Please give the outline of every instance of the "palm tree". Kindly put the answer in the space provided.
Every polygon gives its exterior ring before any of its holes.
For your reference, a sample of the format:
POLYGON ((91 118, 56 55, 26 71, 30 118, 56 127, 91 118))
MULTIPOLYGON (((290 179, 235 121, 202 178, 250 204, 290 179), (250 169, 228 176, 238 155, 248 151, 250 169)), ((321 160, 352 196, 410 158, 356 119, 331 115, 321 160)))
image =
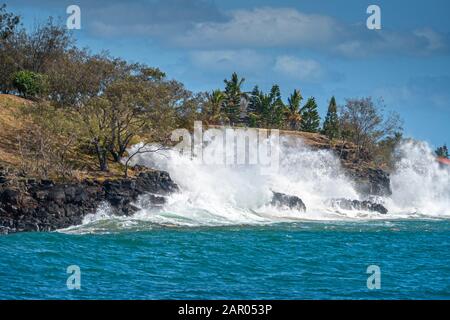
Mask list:
POLYGON ((205 121, 210 124, 221 124, 226 118, 223 108, 225 98, 225 94, 221 90, 217 89, 212 91, 212 92, 207 94, 207 105, 205 115, 205 121))
POLYGON ((289 129, 294 130, 298 130, 302 119, 300 106, 303 98, 299 90, 294 90, 294 91, 288 99, 288 102, 286 118, 288 122, 289 129))

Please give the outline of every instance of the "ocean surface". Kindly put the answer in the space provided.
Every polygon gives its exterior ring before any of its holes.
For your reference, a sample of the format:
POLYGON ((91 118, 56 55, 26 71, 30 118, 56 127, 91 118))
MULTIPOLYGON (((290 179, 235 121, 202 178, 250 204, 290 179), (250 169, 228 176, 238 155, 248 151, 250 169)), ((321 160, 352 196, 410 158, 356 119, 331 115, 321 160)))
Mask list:
POLYGON ((303 221, 257 226, 198 227, 159 227, 155 225, 141 225, 137 228, 120 229, 109 226, 108 232, 80 233, 25 233, 0 236, 0 299, 450 299, 450 221, 446 219, 423 219, 419 220, 397 220, 313 222, 303 221), (380 268, 381 288, 370 290, 367 286, 367 267, 374 264, 380 268), (77 265, 81 272, 79 290, 69 290, 66 283, 68 277, 67 266, 77 265))
MULTIPOLYGON (((364 199, 333 153, 325 150, 312 150, 299 139, 281 138, 280 142, 269 138, 268 143, 281 154, 276 170, 267 172, 262 165, 212 165, 178 152, 140 154, 134 158, 136 164, 167 171, 180 189, 167 197, 163 207, 154 207, 146 194, 133 203, 139 209, 132 217, 117 217, 106 203, 85 217, 82 225, 51 233, 26 233, 0 236, 0 299, 450 299, 450 170, 439 165, 430 146, 422 142, 407 141, 397 148, 398 160, 390 177, 391 194, 368 198, 387 207, 388 215, 333 206, 331 199, 364 199), (301 197, 306 206, 306 211, 271 205, 273 191, 301 197), (378 289, 371 289, 376 279, 380 280, 378 289), (366 271, 380 270, 379 277, 366 271), (70 290, 79 283, 80 289, 70 290)), ((217 140, 208 144, 203 151, 203 158, 229 157, 221 141, 217 140)))

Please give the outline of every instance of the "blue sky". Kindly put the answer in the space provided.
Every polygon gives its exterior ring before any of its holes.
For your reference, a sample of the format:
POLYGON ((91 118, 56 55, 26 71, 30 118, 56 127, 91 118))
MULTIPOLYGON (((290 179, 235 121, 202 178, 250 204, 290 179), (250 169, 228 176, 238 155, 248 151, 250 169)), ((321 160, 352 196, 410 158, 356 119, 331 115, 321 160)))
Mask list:
POLYGON ((266 91, 275 83, 279 84, 285 97, 295 89, 300 89, 304 97, 315 96, 323 116, 331 96, 335 95, 341 105, 347 98, 369 96, 377 99, 382 97, 388 109, 399 113, 404 120, 405 135, 429 141, 435 146, 450 142, 450 21, 447 16, 450 11, 450 2, 446 0, 413 1, 399 0, 376 1, 352 0, 239 0, 216 1, 202 0, 144 0, 128 1, 106 0, 39 0, 6 1, 9 9, 22 15, 26 26, 30 27, 49 16, 60 17, 65 21, 67 5, 76 4, 81 8, 82 29, 74 32, 79 45, 90 47, 93 51, 108 50, 113 55, 159 67, 171 77, 181 81, 192 91, 212 90, 223 86, 223 80, 234 71, 246 79, 245 89, 250 90, 256 83, 266 91), (371 3, 381 7, 382 30, 366 29, 367 8, 371 3))

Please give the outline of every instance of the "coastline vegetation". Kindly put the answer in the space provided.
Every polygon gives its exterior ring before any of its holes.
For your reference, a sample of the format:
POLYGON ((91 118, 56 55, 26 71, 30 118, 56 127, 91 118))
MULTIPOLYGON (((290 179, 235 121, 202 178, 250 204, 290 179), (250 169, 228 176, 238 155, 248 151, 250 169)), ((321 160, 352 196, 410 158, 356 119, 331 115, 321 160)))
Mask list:
POLYGON ((449 159, 450 157, 449 152, 446 144, 442 146, 437 148, 435 152, 436 156, 442 158, 449 159))
POLYGON ((77 47, 74 39, 69 31, 51 18, 31 31, 23 29, 20 16, 10 13, 4 4, 0 9, 0 93, 24 97, 32 103, 22 103, 16 117, 26 124, 16 136, 20 170, 31 176, 73 178, 79 172, 99 172, 103 175, 129 173, 121 161, 130 146, 141 141, 167 145, 170 133, 177 128, 193 128, 193 121, 200 120, 209 125, 278 129, 326 135, 330 144, 341 142, 354 144, 361 159, 379 164, 389 163, 395 146, 402 138, 402 123, 397 114, 385 114, 382 102, 376 102, 370 98, 347 99, 343 105, 338 105, 335 97, 331 97, 326 115, 322 122, 315 97, 304 98, 300 90, 296 90, 284 101, 278 84, 273 85, 269 92, 263 92, 257 85, 248 93, 243 88, 245 81, 236 72, 224 81, 224 87, 210 92, 192 93, 180 81, 169 79, 160 69, 139 63, 131 63, 120 58, 112 57, 108 52, 92 53, 89 49, 77 47))

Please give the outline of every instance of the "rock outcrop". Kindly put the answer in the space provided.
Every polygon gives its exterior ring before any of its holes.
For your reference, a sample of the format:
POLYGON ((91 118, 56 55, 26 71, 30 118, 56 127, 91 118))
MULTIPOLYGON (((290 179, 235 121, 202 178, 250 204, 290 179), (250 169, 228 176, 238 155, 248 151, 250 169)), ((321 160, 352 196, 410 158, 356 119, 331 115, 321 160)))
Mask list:
POLYGON ((299 197, 276 192, 273 192, 273 196, 272 198, 271 205, 279 207, 287 207, 290 209, 301 211, 306 211, 306 207, 302 200, 299 197))
POLYGON ((380 169, 370 168, 353 168, 351 169, 347 169, 347 173, 350 178, 354 181, 356 190, 362 195, 367 196, 390 196, 392 193, 390 185, 390 177, 389 173, 380 169))
POLYGON ((104 202, 109 202, 116 215, 131 215, 138 209, 132 205, 139 195, 149 193, 148 201, 156 206, 163 204, 165 200, 163 196, 175 191, 179 188, 171 179, 167 172, 159 171, 141 172, 137 177, 133 178, 109 180, 103 182, 97 181, 87 181, 63 184, 48 180, 37 180, 29 179, 14 187, 10 186, 6 177, 0 174, 0 201, 0 233, 8 233, 26 231, 50 231, 81 224, 83 219, 87 214, 94 213, 99 205, 104 202))
POLYGON ((356 210, 373 212, 377 212, 381 214, 387 214, 388 210, 381 204, 366 200, 364 201, 344 199, 330 199, 330 204, 333 208, 337 209, 350 210, 356 210))

